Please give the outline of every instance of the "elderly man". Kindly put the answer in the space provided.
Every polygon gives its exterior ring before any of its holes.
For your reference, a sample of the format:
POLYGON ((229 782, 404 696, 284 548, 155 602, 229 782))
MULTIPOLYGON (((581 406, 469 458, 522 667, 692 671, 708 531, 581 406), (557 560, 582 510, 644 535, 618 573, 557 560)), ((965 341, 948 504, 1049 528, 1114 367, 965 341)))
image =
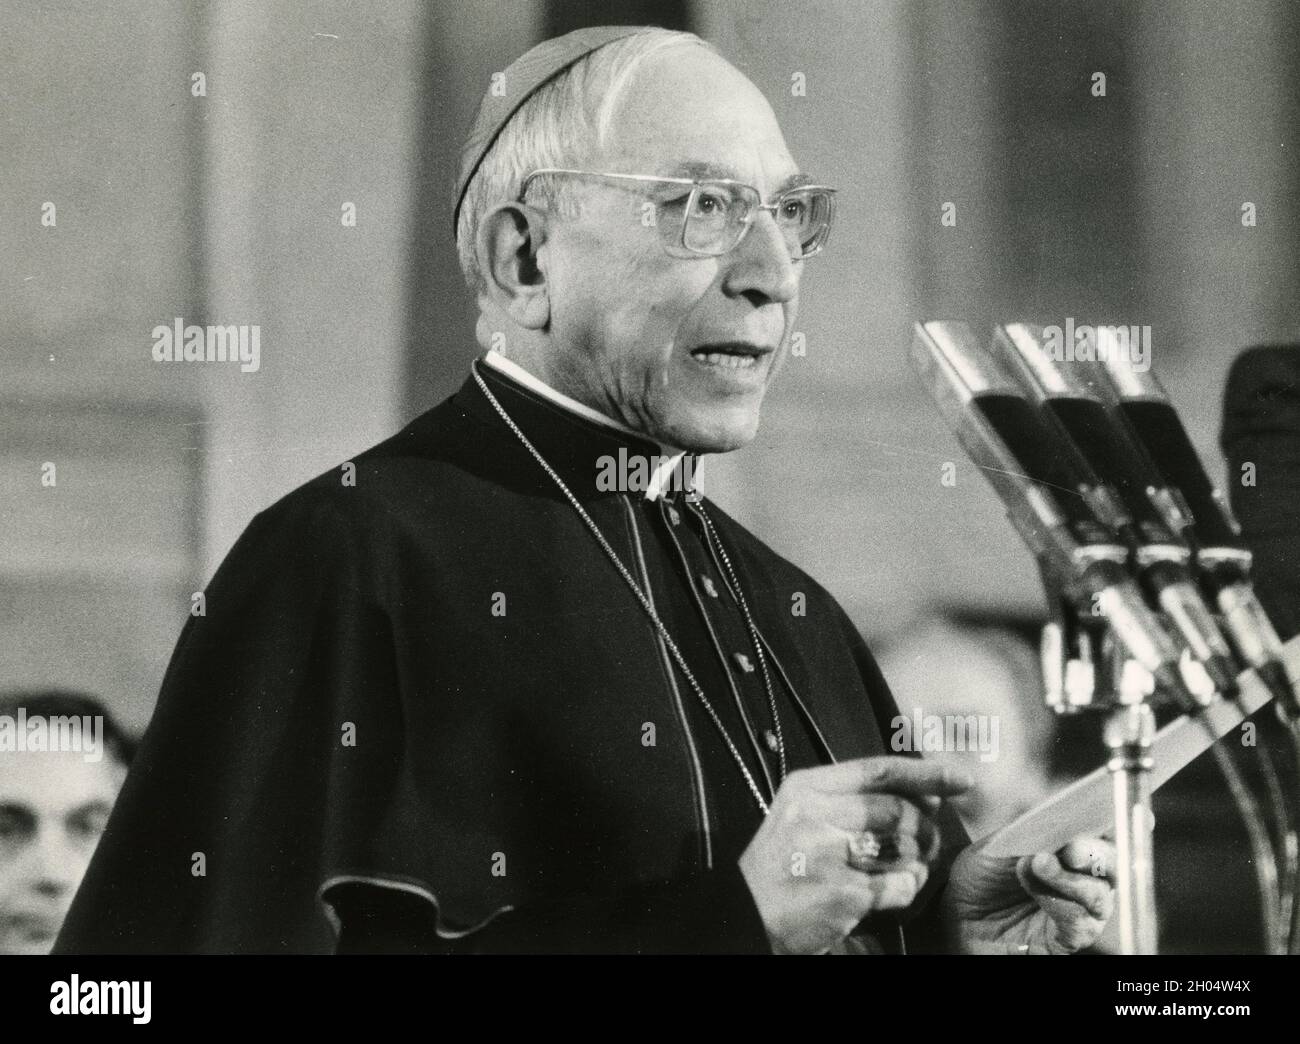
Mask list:
POLYGON ((890 952, 921 948, 1069 952, 1094 940, 1111 908, 1108 847, 1088 841, 1017 863, 957 853, 966 837, 941 802, 969 784, 951 770, 884 754, 893 701, 867 649, 831 596, 699 495, 691 483, 696 456, 733 450, 754 438, 762 399, 790 337, 802 268, 828 237, 834 192, 798 170, 765 99, 698 37, 647 28, 586 29, 539 45, 494 80, 464 152, 455 219, 461 260, 481 310, 476 336, 486 352, 457 394, 355 461, 308 484, 256 518, 207 589, 207 615, 187 622, 138 762, 59 945, 65 951, 643 951, 890 952))

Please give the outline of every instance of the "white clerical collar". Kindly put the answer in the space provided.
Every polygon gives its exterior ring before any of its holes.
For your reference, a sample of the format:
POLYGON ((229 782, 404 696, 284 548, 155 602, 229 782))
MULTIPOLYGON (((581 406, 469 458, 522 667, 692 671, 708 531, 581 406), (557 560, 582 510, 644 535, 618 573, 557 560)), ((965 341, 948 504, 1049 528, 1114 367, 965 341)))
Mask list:
MULTIPOLYGON (((588 421, 646 442, 646 436, 556 390, 511 360, 493 350, 489 350, 484 359, 485 363, 562 408, 588 421)), ((653 468, 645 492, 646 499, 654 501, 670 486, 678 465, 685 454, 670 447, 662 447, 658 467, 653 468)), ((693 481, 698 482, 699 471, 698 458, 690 473, 693 481)))

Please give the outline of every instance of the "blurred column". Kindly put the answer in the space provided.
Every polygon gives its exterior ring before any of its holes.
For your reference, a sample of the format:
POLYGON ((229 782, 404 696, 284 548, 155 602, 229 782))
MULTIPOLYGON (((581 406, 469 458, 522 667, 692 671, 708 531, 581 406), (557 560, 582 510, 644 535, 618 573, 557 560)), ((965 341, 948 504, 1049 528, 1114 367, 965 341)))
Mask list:
POLYGON ((1153 324, 1153 364, 1188 417, 1188 429, 1217 478, 1221 458, 1216 444, 1226 372, 1239 349, 1254 343, 1300 341, 1298 297, 1300 224, 1300 129, 1297 125, 1300 63, 1300 8, 1289 0, 1256 0, 1228 8, 1214 0, 1188 0, 1176 5, 1139 5, 1136 61, 1142 245, 1153 324))
POLYGON ((323 0, 309 5, 232 0, 206 7, 204 165, 205 307, 194 323, 257 324, 261 327, 261 369, 255 373, 205 367, 200 374, 210 412, 206 562, 210 573, 252 515, 300 483, 382 439, 399 425, 404 364, 403 308, 407 287, 413 187, 420 136, 419 79, 425 49, 424 4, 406 0, 365 7, 339 0, 323 0))
POLYGON ((459 269, 452 217, 460 150, 494 71, 500 71, 540 39, 547 6, 543 0, 477 0, 473 18, 466 17, 464 6, 448 0, 427 6, 420 31, 425 42, 424 61, 418 81, 418 144, 411 216, 408 292, 404 303, 406 356, 403 372, 405 414, 415 416, 460 388, 479 349, 475 339, 476 306, 459 269))

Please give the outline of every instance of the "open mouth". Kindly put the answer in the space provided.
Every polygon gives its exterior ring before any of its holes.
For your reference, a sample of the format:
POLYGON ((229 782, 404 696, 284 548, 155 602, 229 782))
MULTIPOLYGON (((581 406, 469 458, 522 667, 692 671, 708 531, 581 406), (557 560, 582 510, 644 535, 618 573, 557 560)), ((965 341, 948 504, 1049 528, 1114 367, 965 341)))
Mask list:
POLYGON ((770 353, 770 349, 743 342, 728 342, 724 343, 703 345, 691 351, 692 357, 707 365, 729 369, 742 370, 756 368, 764 357, 770 353))

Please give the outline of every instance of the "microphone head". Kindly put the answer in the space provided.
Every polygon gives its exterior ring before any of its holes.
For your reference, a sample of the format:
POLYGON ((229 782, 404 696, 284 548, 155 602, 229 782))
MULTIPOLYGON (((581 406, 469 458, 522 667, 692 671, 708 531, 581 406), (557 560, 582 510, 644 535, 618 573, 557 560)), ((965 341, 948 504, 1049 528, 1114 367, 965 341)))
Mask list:
POLYGON ((996 328, 992 348, 1020 378, 1025 389, 1038 401, 1058 396, 1105 403, 1113 397, 1110 380, 1105 374, 1103 364, 1094 360, 1066 359, 1061 351, 1046 336, 1043 326, 1026 323, 1009 323, 996 328))
POLYGON ((1226 387, 1220 444, 1228 463, 1228 489, 1233 509, 1242 526, 1242 541, 1255 555, 1254 583, 1259 599, 1284 640, 1300 632, 1300 344, 1253 347, 1240 354, 1232 365, 1226 387))

